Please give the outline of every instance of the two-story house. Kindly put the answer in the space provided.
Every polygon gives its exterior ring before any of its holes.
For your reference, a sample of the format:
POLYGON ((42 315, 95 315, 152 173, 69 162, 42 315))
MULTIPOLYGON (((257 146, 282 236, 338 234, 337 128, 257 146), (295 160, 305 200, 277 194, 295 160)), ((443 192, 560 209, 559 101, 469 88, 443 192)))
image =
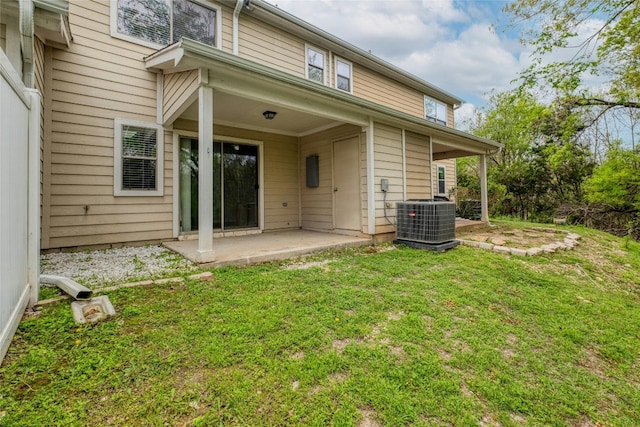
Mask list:
POLYGON ((394 235, 395 202, 447 194, 455 184, 455 157, 479 155, 481 165, 497 144, 453 128, 453 112, 462 100, 266 2, 254 0, 33 0, 36 9, 32 56, 21 67, 42 95, 42 182, 41 241, 42 249, 174 239, 195 234, 199 240, 199 262, 212 261, 216 250, 213 237, 299 228, 382 238, 394 235), (389 186, 382 192, 383 178, 389 186))

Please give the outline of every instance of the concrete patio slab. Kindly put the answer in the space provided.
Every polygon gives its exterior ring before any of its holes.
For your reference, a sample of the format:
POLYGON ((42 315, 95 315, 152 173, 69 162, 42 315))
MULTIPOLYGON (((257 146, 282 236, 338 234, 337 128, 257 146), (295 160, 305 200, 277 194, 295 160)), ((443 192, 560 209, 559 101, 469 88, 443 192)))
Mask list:
MULTIPOLYGON (((232 265, 247 265, 294 257, 329 249, 343 248, 367 245, 371 243, 371 239, 367 238, 337 234, 303 230, 291 230, 287 231, 267 232, 261 234, 233 237, 214 238, 213 247, 215 254, 215 261, 199 264, 204 268, 232 265)), ((180 254, 191 261, 196 262, 198 255, 198 240, 166 241, 164 246, 180 254)))

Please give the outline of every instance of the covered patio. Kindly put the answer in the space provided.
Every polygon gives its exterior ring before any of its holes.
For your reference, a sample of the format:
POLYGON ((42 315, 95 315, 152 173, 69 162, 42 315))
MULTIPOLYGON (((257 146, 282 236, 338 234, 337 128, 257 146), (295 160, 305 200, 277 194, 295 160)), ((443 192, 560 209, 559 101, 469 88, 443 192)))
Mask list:
MULTIPOLYGON (((369 238, 305 230, 298 229, 232 237, 221 237, 215 239, 216 255, 216 261, 200 263, 202 268, 215 267, 221 267, 229 265, 247 265, 295 257, 330 249, 336 249, 368 245, 373 241, 369 238)), ((191 261, 198 262, 198 253, 199 243, 197 239, 164 242, 164 246, 180 254, 191 261)))
POLYGON ((158 115, 164 125, 172 128, 173 140, 166 149, 173 154, 173 237, 184 240, 167 243, 168 247, 205 266, 255 263, 331 248, 391 239, 395 231, 392 220, 395 203, 411 198, 431 197, 437 192, 434 186, 437 161, 465 156, 479 156, 482 193, 482 220, 487 220, 486 195, 486 157, 497 145, 452 128, 308 80, 186 39, 182 40, 145 58, 147 68, 160 73, 164 100, 158 107, 158 115), (236 232, 265 235, 235 237, 236 232), (247 180, 232 181, 232 177, 247 175, 247 180), (197 233, 197 240, 189 240, 188 233, 197 233))
MULTIPOLYGON (((298 229, 230 237, 219 237, 214 239, 217 252, 216 261, 198 264, 203 268, 220 267, 231 265, 248 265, 296 257, 331 249, 338 249, 368 245, 373 243, 372 238, 298 229)), ((198 250, 199 244, 197 239, 189 239, 185 240, 170 241, 163 243, 164 246, 180 254, 193 262, 198 262, 198 250)), ((468 229, 486 224, 485 222, 459 219, 456 222, 456 230, 468 229)))

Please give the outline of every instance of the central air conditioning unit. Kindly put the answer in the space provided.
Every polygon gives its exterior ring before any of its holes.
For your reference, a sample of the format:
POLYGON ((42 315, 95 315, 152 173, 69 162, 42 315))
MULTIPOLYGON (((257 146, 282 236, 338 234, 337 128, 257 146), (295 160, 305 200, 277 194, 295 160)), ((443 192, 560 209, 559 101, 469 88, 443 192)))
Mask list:
POLYGON ((430 200, 410 200, 397 203, 397 238, 393 243, 401 243, 411 247, 443 251, 457 246, 460 242, 455 240, 455 227, 456 207, 454 202, 430 200))

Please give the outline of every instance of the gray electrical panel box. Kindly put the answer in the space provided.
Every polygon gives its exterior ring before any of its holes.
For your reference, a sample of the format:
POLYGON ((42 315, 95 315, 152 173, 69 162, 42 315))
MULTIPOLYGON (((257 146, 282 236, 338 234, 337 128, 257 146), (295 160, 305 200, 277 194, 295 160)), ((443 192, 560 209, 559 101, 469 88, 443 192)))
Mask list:
POLYGON ((382 178, 381 181, 381 191, 386 192, 388 192, 389 188, 389 180, 385 178, 382 178))
POLYGON ((310 188, 314 188, 319 187, 319 155, 311 155, 306 158, 306 186, 310 188))

